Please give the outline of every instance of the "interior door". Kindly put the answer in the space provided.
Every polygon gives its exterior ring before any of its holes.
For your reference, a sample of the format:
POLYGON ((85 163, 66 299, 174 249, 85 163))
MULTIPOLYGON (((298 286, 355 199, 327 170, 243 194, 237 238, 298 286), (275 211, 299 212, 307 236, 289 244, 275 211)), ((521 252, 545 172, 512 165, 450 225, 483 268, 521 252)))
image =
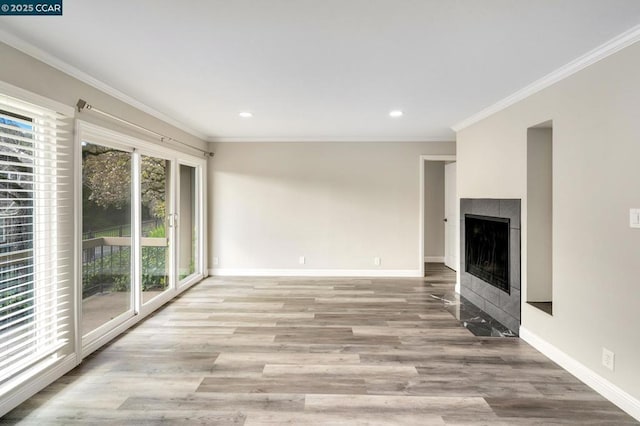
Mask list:
POLYGON ((456 162, 445 164, 445 220, 444 224, 445 228, 445 265, 450 268, 457 271, 458 267, 459 225, 457 200, 456 181, 456 162))

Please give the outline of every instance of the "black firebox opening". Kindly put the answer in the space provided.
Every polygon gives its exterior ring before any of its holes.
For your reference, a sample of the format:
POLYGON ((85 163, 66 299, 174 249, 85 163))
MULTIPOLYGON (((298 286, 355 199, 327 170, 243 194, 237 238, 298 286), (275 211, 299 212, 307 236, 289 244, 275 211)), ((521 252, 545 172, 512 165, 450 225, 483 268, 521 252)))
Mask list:
POLYGON ((465 214, 465 271, 510 294, 510 269, 509 264, 510 240, 509 236, 510 222, 509 218, 502 218, 465 214))

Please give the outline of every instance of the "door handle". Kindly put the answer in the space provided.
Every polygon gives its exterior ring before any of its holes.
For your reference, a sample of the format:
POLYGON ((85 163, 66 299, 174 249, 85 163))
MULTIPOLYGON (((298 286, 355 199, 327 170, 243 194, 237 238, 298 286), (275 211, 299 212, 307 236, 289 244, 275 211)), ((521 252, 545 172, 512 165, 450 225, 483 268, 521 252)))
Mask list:
POLYGON ((447 218, 444 218, 444 222, 448 222, 447 218))

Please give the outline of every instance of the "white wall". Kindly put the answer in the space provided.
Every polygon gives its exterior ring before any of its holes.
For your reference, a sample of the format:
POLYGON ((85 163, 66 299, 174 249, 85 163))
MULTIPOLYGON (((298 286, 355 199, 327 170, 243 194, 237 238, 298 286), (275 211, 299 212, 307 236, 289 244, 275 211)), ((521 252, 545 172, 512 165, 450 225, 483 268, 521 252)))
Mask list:
POLYGON ((218 258, 217 274, 237 270, 261 273, 265 270, 301 270, 360 271, 382 270, 389 274, 419 274, 419 180, 421 163, 418 158, 422 154, 450 154, 455 152, 455 144, 451 142, 404 143, 217 143, 212 145, 216 156, 209 162, 210 232, 210 265, 218 258), (374 266, 374 257, 381 257, 381 266, 374 266), (298 263, 299 256, 307 257, 304 266, 298 263))
POLYGON ((444 224, 443 220, 445 216, 444 209, 444 161, 425 161, 425 202, 424 253, 424 257, 436 257, 440 258, 444 257, 444 224))
MULTIPOLYGON (((637 317, 640 306, 640 229, 629 229, 629 207, 640 207, 640 191, 638 175, 640 167, 640 43, 636 43, 548 88, 459 132, 457 136, 458 194, 460 198, 521 198, 523 202, 523 224, 527 224, 527 127, 553 119, 553 317, 522 303, 522 326, 634 397, 640 399, 640 334, 637 317), (601 365, 602 346, 615 352, 615 372, 609 371, 601 365)), ((523 225, 522 243, 523 259, 527 258, 526 248, 529 230, 523 225)), ((523 287, 527 287, 527 265, 523 262, 523 287)))

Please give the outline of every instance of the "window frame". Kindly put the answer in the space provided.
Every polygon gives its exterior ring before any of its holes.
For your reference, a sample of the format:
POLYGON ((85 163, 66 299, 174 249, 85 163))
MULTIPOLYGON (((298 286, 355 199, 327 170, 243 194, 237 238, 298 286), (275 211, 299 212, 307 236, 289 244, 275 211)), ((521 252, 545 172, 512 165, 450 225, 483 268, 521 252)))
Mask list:
POLYGON ((0 384, 0 412, 4 412, 7 407, 12 408, 18 402, 33 393, 31 389, 35 387, 41 388, 48 384, 50 374, 63 374, 76 365, 73 343, 74 326, 73 321, 73 249, 73 217, 67 221, 61 218, 60 209, 64 204, 64 194, 71 198, 73 184, 70 171, 72 148, 72 137, 65 138, 65 133, 70 135, 74 113, 73 108, 4 82, 0 80, 0 99, 5 106, 1 108, 9 114, 26 118, 32 121, 33 143, 32 182, 31 197, 33 201, 31 230, 33 267, 32 275, 34 304, 35 348, 42 344, 45 330, 55 329, 61 324, 66 330, 67 337, 63 338, 55 332, 50 346, 42 346, 40 350, 21 362, 12 363, 16 371, 9 372, 0 384), (38 208, 55 209, 54 220, 45 220, 44 215, 35 213, 38 208), (47 281, 54 276, 54 282, 48 284, 45 294, 37 284, 42 281, 43 272, 47 281), (49 241, 36 238, 43 231, 47 237, 54 235, 54 240, 49 241), (66 254, 59 251, 60 244, 66 242, 69 248, 66 254), (48 315, 43 319, 43 312, 47 310, 53 311, 53 322, 48 315), (47 182, 39 170, 49 169, 47 182), (69 307, 63 317, 61 307, 66 303, 69 307), (40 114, 55 117, 47 120, 39 118, 40 114), (28 110, 33 110, 33 115, 23 113, 28 110), (65 162, 58 157, 68 156, 65 162))

